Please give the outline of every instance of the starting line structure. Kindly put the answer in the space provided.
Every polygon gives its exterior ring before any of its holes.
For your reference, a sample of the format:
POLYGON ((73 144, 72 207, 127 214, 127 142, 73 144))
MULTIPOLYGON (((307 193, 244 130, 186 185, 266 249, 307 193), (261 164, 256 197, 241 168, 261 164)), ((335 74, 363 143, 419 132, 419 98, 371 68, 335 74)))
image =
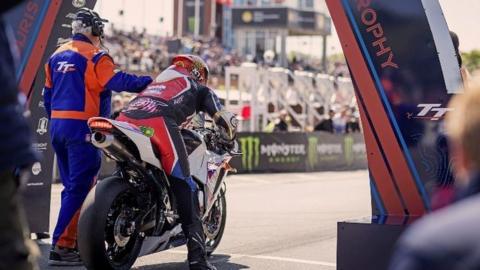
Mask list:
POLYGON ((451 162, 442 123, 444 114, 440 117, 428 109, 435 108, 443 112, 455 109, 448 108, 450 99, 462 85, 461 72, 449 30, 438 0, 405 0, 401 1, 381 0, 325 0, 339 37, 351 74, 362 122, 367 152, 371 188, 372 216, 364 219, 339 222, 337 244, 337 269, 347 270, 352 269, 388 269, 389 262, 396 240, 407 226, 431 210, 431 198, 436 188, 452 183, 451 162))

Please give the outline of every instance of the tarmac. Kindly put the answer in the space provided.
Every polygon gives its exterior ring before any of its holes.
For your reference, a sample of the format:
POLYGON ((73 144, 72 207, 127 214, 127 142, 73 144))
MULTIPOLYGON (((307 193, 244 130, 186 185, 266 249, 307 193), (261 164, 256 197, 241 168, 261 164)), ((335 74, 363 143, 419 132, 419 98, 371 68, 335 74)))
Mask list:
MULTIPOLYGON (((229 176, 227 180, 227 224, 225 234, 219 247, 211 258, 211 262, 220 270, 254 269, 259 270, 271 269, 280 270, 331 270, 336 269, 336 244, 337 222, 365 217, 371 215, 370 192, 367 171, 275 174, 250 174, 229 176)), ((175 270, 188 269, 186 262, 186 247, 174 249, 139 258, 132 269, 142 270, 175 270)), ((49 245, 48 240, 40 243, 42 254, 40 261, 40 269, 74 270, 85 269, 84 267, 47 267, 49 245)), ((51 232, 55 223, 60 203, 61 184, 52 185, 51 232)))

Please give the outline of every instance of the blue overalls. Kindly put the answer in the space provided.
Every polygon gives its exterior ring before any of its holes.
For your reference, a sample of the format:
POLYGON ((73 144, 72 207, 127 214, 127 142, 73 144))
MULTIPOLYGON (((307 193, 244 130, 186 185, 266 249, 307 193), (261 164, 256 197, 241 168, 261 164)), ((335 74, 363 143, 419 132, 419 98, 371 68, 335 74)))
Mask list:
POLYGON ((61 208, 53 236, 53 245, 68 248, 74 248, 76 244, 77 227, 79 211, 83 202, 94 183, 101 164, 101 152, 89 142, 90 131, 87 124, 89 118, 99 116, 106 117, 110 116, 111 90, 122 91, 139 92, 152 82, 151 77, 130 75, 123 72, 115 72, 115 66, 111 57, 103 51, 94 46, 86 36, 79 34, 75 34, 71 41, 58 48, 45 66, 46 78, 44 93, 44 99, 45 107, 50 118, 50 132, 52 144, 56 154, 60 174, 64 188, 61 195, 61 208))

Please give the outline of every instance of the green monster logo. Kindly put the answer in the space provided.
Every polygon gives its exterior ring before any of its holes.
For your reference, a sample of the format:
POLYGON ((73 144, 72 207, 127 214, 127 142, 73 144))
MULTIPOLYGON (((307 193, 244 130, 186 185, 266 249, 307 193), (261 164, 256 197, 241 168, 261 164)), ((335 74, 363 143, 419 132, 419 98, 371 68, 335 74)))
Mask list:
POLYGON ((243 155, 242 156, 242 165, 245 169, 250 171, 254 168, 259 166, 260 158, 260 137, 248 136, 247 137, 243 137, 239 139, 240 142, 243 155))
POLYGON ((345 160, 347 164, 347 166, 351 166, 353 163, 354 159, 354 155, 353 150, 354 140, 352 136, 345 136, 344 141, 344 152, 345 160))
POLYGON ((308 163, 310 167, 310 168, 314 168, 314 167, 318 162, 317 147, 318 141, 318 137, 311 136, 313 137, 308 137, 308 156, 307 154, 308 159, 308 163))

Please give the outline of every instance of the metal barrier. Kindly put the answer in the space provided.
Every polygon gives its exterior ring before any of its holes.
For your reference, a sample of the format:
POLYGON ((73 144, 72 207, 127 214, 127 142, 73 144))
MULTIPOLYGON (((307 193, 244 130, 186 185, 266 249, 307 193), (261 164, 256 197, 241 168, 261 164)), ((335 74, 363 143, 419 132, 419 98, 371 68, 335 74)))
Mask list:
POLYGON ((240 130, 251 132, 263 131, 268 124, 277 118, 281 110, 286 110, 291 117, 298 131, 306 131, 308 126, 313 126, 324 118, 323 114, 334 107, 355 106, 355 102, 352 81, 348 78, 337 78, 324 74, 315 74, 310 72, 300 71, 291 72, 290 70, 282 68, 264 68, 252 63, 246 63, 239 67, 227 67, 225 74, 225 86, 226 90, 225 101, 226 108, 241 115, 241 111, 248 106, 250 111, 249 118, 241 118, 240 130), (323 107, 323 113, 319 109, 323 107))

